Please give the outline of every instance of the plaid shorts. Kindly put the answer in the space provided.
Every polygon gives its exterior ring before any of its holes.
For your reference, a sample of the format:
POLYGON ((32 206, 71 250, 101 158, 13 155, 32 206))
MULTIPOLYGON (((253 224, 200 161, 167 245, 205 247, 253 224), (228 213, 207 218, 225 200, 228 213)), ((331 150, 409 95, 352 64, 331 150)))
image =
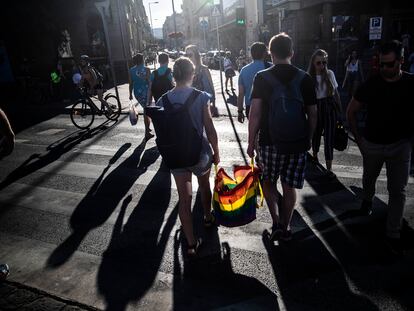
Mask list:
POLYGON ((271 146, 259 146, 259 166, 261 167, 263 180, 269 180, 275 184, 280 176, 282 182, 293 188, 302 189, 304 183, 306 160, 306 152, 293 154, 282 154, 278 152, 275 146, 269 145, 271 146))

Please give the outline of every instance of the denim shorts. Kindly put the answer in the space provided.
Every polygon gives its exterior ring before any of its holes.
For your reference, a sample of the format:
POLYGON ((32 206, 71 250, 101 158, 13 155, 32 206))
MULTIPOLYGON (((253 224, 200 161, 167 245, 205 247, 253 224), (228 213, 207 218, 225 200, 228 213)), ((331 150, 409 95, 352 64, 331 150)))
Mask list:
POLYGON ((194 174, 195 176, 200 177, 206 174, 211 169, 212 163, 213 158, 211 149, 209 145, 207 146, 203 146, 202 150, 200 154, 199 162, 193 166, 184 168, 171 169, 171 173, 174 175, 178 175, 189 172, 194 174))

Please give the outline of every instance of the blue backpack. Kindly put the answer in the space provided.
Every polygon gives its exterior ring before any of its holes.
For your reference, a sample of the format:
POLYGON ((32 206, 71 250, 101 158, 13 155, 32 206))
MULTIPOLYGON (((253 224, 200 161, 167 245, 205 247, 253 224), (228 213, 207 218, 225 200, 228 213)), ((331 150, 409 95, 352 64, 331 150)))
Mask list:
POLYGON ((295 76, 289 83, 285 84, 278 80, 272 72, 268 70, 263 71, 262 74, 264 78, 271 86, 273 91, 269 102, 268 121, 270 139, 272 144, 276 146, 280 144, 298 141, 306 139, 309 135, 308 123, 304 109, 304 102, 300 87, 303 79, 306 74, 304 71, 299 69, 295 76))
POLYGON ((171 103, 166 93, 162 97, 163 107, 149 106, 145 108, 146 114, 152 119, 156 134, 156 145, 164 161, 168 168, 172 169, 190 167, 198 163, 200 156, 202 144, 202 135, 197 130, 191 117, 190 108, 201 93, 202 92, 195 89, 194 88, 184 104, 177 104, 171 103))

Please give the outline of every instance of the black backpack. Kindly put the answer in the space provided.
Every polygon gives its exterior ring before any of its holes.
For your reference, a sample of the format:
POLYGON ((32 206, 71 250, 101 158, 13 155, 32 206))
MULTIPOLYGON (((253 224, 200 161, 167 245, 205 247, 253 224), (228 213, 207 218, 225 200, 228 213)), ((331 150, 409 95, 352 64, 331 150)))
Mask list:
POLYGON ((304 109, 304 102, 300 87, 302 81, 306 74, 304 71, 299 69, 295 76, 289 83, 285 84, 278 80, 270 70, 266 70, 262 72, 263 77, 271 86, 273 91, 270 99, 268 116, 269 134, 271 142, 276 146, 280 144, 288 143, 298 141, 305 139, 309 136, 308 123, 304 109))
POLYGON ((162 75, 160 75, 158 70, 154 70, 153 75, 154 73, 154 79, 152 83, 151 90, 152 93, 156 102, 167 92, 173 88, 174 86, 172 82, 169 78, 170 72, 171 74, 171 69, 167 68, 166 72, 162 75))
POLYGON ((156 145, 162 157, 168 168, 172 169, 179 168, 190 167, 198 163, 200 156, 202 144, 202 135, 198 133, 191 116, 190 109, 193 104, 201 92, 195 89, 191 93, 184 104, 172 104, 168 98, 167 93, 162 96, 163 107, 149 106, 145 108, 146 114, 152 119, 156 134, 156 145))

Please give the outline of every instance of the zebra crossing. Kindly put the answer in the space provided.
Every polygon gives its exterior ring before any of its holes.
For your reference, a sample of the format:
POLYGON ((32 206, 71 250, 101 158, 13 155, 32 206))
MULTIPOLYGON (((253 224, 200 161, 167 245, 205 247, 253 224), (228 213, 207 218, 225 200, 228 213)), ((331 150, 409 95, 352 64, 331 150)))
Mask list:
MULTIPOLYGON (((271 219, 266 207, 257 210, 257 220, 248 225, 237 228, 220 228, 210 233, 199 224, 195 226, 196 233, 204 237, 205 243, 200 256, 208 262, 207 266, 231 276, 231 280, 249 285, 240 292, 222 280, 228 294, 223 296, 197 280, 188 284, 179 276, 186 273, 186 264, 181 255, 177 236, 180 226, 177 213, 178 197, 175 184, 157 151, 154 139, 144 142, 144 128, 140 119, 137 127, 132 127, 124 114, 116 125, 109 123, 89 133, 74 130, 67 115, 62 114, 18 134, 14 154, 0 162, 0 246, 0 261, 8 262, 12 269, 11 280, 29 285, 54 294, 100 308, 105 308, 113 303, 124 303, 131 309, 165 310, 182 307, 189 301, 185 291, 205 290, 209 295, 197 298, 208 309, 224 310, 224 306, 242 310, 248 306, 266 309, 276 304, 282 309, 288 305, 304 309, 304 305, 287 297, 280 287, 279 275, 269 257, 269 247, 265 241, 265 232, 271 227, 271 219), (128 297, 130 286, 135 286, 136 290, 128 297), (127 286, 123 291, 117 287, 127 286)), ((335 181, 325 179, 322 168, 309 164, 304 189, 298 193, 298 201, 292 224, 295 240, 304 242, 326 231, 340 229, 351 243, 356 243, 343 223, 356 221, 346 214, 359 208, 362 170, 362 158, 353 142, 344 153, 335 153, 333 169, 339 179, 335 181)), ((234 130, 225 116, 214 120, 218 134, 221 157, 220 166, 230 173, 234 164, 243 164, 247 138, 247 124, 235 123, 234 130), (235 130, 241 141, 236 140, 235 130)), ((377 198, 373 206, 383 209, 387 202, 386 173, 382 171, 377 184, 377 198)), ((200 219, 201 214, 196 177, 193 181, 194 214, 200 219)), ((413 178, 409 178, 407 207, 414 205, 413 178)), ((414 221, 413 212, 407 208, 406 219, 414 221)), ((213 171, 210 179, 213 186, 213 171)))

